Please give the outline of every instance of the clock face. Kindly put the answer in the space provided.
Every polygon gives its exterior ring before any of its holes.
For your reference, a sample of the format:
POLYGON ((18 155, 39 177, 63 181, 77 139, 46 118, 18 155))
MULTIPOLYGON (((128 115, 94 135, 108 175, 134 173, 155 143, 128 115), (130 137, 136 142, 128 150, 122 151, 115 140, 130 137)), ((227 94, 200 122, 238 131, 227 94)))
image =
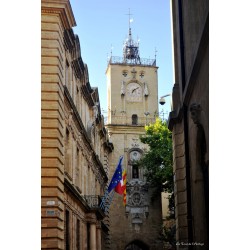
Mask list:
POLYGON ((129 83, 127 86, 126 91, 127 101, 140 102, 142 101, 142 90, 141 86, 137 83, 129 83))
POLYGON ((136 161, 140 159, 141 155, 138 151, 132 151, 130 154, 130 159, 133 161, 137 160, 136 161))

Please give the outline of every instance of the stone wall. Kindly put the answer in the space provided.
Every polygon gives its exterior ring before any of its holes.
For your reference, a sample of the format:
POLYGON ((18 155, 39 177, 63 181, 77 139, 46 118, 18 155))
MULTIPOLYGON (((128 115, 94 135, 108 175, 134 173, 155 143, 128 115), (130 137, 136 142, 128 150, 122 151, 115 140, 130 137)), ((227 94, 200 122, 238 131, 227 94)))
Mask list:
POLYGON ((42 78, 41 89, 42 93, 41 108, 41 134, 42 138, 41 143, 42 148, 41 153, 42 158, 41 163, 41 173, 42 177, 41 182, 42 187, 41 191, 42 199, 42 230, 41 234, 42 238, 42 249, 64 249, 64 171, 64 112, 63 108, 64 98, 64 92, 63 88, 64 82, 64 68, 63 63, 65 54, 63 40, 63 31, 75 25, 73 14, 67 1, 54 1, 52 8, 50 1, 42 0, 41 35, 41 68, 42 78))
POLYGON ((172 133, 173 141, 173 161, 174 181, 175 207, 176 213, 175 211, 176 221, 176 241, 180 240, 186 243, 188 239, 187 220, 187 205, 186 172, 185 155, 184 134, 183 123, 181 123, 176 125, 173 129, 172 133))
POLYGON ((72 27, 76 25, 72 11, 68 0, 42 0, 42 41, 41 45, 42 77, 41 89, 42 93, 41 131, 42 139, 41 143, 42 151, 41 171, 42 175, 42 198, 42 233, 41 237, 42 249, 81 249, 102 250, 102 229, 109 226, 103 226, 104 212, 99 206, 108 179, 109 169, 108 155, 113 149, 113 145, 108 140, 108 136, 104 124, 104 119, 101 113, 100 108, 98 89, 90 87, 87 65, 82 61, 80 50, 80 42, 78 36, 74 34, 72 27))
POLYGON ((176 229, 177 249, 208 249, 208 164, 209 154, 208 147, 209 135, 208 131, 209 103, 209 74, 208 41, 209 37, 208 22, 208 1, 180 1, 172 0, 172 6, 173 36, 174 52, 175 84, 173 90, 173 109, 170 114, 169 119, 169 127, 173 132, 174 163, 176 220, 176 229))

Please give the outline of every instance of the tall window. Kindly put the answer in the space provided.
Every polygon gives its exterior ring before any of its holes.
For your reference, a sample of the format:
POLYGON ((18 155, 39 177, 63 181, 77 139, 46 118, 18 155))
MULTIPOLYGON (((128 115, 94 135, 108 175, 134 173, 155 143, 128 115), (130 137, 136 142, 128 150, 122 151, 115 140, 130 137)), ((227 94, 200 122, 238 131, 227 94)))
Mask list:
POLYGON ((70 174, 71 160, 71 155, 70 140, 70 134, 68 129, 66 128, 65 144, 65 171, 69 174, 70 174))
POLYGON ((138 165, 132 165, 132 178, 139 178, 139 172, 138 165))
POLYGON ((90 223, 87 223, 87 250, 90 250, 90 223))
POLYGON ((138 123, 138 116, 135 114, 133 114, 132 117, 132 125, 137 125, 138 123))
POLYGON ((64 249, 69 250, 70 250, 70 215, 68 210, 66 210, 65 223, 66 230, 65 231, 65 246, 66 248, 64 249))
POLYGON ((81 114, 80 109, 80 95, 78 86, 76 86, 76 106, 79 114, 81 114))
POLYGON ((81 220, 77 219, 76 232, 76 249, 79 250, 80 250, 80 221, 81 220))
POLYGON ((139 152, 140 151, 134 150, 130 152, 129 157, 131 162, 132 172, 132 178, 139 178, 139 174, 138 159, 139 161, 141 157, 141 153, 139 152))
POLYGON ((80 178, 79 174, 79 170, 80 158, 79 160, 80 156, 79 148, 77 147, 76 153, 77 151, 76 158, 76 169, 75 169, 76 171, 75 182, 78 187, 80 187, 79 178, 80 180, 79 176, 80 178))
POLYGON ((83 190, 83 194, 86 195, 87 193, 87 189, 86 184, 87 186, 87 181, 86 181, 87 179, 88 169, 86 161, 85 156, 83 156, 82 161, 82 168, 83 174, 83 178, 82 182, 83 180, 82 186, 83 190))
POLYGON ((69 80, 69 64, 67 60, 66 59, 65 72, 65 84, 69 90, 70 83, 69 80))

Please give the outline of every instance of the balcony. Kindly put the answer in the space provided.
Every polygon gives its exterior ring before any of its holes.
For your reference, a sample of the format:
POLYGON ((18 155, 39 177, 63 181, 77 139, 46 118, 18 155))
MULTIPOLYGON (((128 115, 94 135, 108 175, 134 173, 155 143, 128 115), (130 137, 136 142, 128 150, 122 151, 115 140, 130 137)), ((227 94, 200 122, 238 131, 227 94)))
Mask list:
POLYGON ((84 195, 84 199, 85 199, 92 212, 96 213, 96 214, 99 219, 103 219, 105 216, 104 208, 101 208, 100 205, 102 200, 101 196, 97 195, 84 195))
MULTIPOLYGON (((123 64, 128 65, 136 65, 134 64, 138 65, 138 63, 136 63, 132 60, 127 60, 122 57, 114 56, 112 56, 109 61, 110 64, 118 64, 125 65, 123 64)), ((140 58, 140 62, 139 65, 144 66, 156 66, 156 61, 157 60, 153 59, 140 58)))

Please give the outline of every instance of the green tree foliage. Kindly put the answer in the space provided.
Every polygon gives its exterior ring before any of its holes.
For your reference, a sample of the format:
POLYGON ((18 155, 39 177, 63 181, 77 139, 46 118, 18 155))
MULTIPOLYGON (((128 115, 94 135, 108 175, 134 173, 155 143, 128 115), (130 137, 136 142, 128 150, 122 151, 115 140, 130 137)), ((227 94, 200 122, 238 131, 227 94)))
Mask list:
POLYGON ((164 241, 165 242, 169 243, 172 247, 171 249, 176 249, 176 228, 175 224, 169 227, 165 226, 162 229, 162 231, 160 239, 164 241))
POLYGON ((143 157, 140 161, 140 166, 145 169, 145 175, 147 179, 151 186, 156 188, 158 193, 163 192, 173 193, 173 163, 172 140, 172 136, 171 132, 168 128, 166 122, 158 118, 154 124, 151 124, 145 127, 146 134, 140 138, 141 141, 149 146, 149 150, 145 153, 143 157))
MULTIPOLYGON (((173 167, 173 161, 172 138, 172 132, 168 129, 166 121, 162 121, 159 117, 154 124, 151 124, 145 127, 146 133, 144 136, 140 137, 141 142, 146 143, 149 147, 148 151, 146 152, 138 163, 142 167, 144 168, 145 176, 147 180, 151 187, 155 188, 155 192, 152 196, 165 192, 169 193, 169 206, 170 216, 166 219, 173 222, 175 217, 174 213, 175 209, 174 204, 174 198, 173 167)), ((174 224, 171 226, 164 226, 160 237, 163 241, 168 242, 175 250, 175 226, 174 224)))

